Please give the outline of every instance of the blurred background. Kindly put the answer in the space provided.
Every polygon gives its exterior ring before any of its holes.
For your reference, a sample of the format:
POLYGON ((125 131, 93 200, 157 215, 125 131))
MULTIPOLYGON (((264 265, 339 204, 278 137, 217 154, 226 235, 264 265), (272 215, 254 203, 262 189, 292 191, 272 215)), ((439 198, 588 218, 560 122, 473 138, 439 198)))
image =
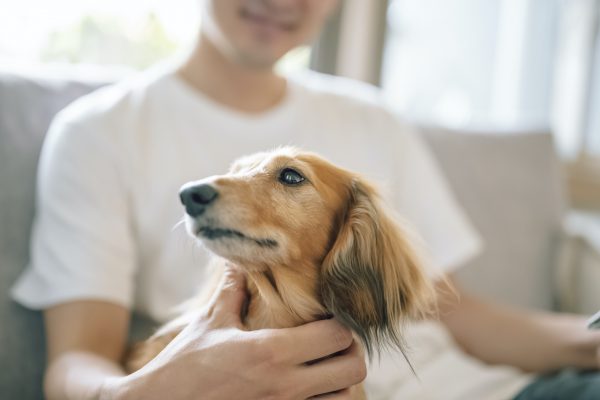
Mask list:
MULTIPOLYGON (((429 145, 456 196, 485 243, 484 251, 460 270, 458 278, 470 291, 511 305, 591 314, 600 308, 600 23, 600 0, 341 0, 339 9, 317 41, 286 56, 277 67, 282 71, 291 73, 309 69, 349 77, 380 86, 388 104, 396 113, 422 127, 419 131, 429 145)), ((44 136, 54 114, 79 96, 163 61, 186 53, 200 25, 196 0, 0 0, 0 255, 0 368, 0 398, 42 399, 40 385, 45 355, 43 325, 39 313, 29 311, 8 300, 8 290, 28 261, 30 228, 33 220, 36 167, 44 136)), ((144 337, 147 325, 134 318, 132 337, 144 337)))
MULTIPOLYGON (((322 37, 312 46, 294 52, 281 62, 280 68, 285 71, 307 68, 363 80, 381 86, 392 108, 407 118, 422 124, 439 125, 457 129, 518 131, 548 129, 555 135, 557 150, 565 161, 572 200, 579 206, 589 208, 600 207, 600 56, 599 24, 600 0, 345 0, 322 37)), ((100 2, 92 0, 24 0, 18 1, 0 0, 0 66, 14 70, 60 70, 67 64, 76 65, 79 72, 106 76, 117 76, 146 68, 159 61, 185 51, 193 41, 200 22, 196 0, 107 0, 100 2)))

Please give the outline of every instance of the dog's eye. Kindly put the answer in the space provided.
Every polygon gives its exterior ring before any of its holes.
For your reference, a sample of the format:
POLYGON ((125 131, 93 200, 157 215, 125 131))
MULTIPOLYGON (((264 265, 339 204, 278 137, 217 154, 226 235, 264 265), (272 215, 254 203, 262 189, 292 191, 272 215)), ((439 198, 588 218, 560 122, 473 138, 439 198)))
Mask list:
POLYGON ((279 176, 279 181, 287 185, 295 185, 299 184, 305 180, 305 179, 301 174, 294 170, 290 168, 284 168, 286 169, 282 170, 279 176))

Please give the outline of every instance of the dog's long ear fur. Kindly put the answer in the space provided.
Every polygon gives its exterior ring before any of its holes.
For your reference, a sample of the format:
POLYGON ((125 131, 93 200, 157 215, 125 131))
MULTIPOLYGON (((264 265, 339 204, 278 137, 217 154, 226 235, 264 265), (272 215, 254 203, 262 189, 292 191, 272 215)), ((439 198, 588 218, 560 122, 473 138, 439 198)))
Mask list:
POLYGON ((347 207, 332 247, 323 262, 320 286, 321 300, 329 311, 358 335, 366 348, 368 355, 372 357, 374 348, 378 350, 391 346, 403 350, 401 330, 402 321, 413 318, 418 318, 430 311, 433 298, 432 284, 423 271, 416 252, 410 243, 407 233, 403 232, 383 206, 375 190, 369 184, 358 178, 354 178, 349 193, 347 207))

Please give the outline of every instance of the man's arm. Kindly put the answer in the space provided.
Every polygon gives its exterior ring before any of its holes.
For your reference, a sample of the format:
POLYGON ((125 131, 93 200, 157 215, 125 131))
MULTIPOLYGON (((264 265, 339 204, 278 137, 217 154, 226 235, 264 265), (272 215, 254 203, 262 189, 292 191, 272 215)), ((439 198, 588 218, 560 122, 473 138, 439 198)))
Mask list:
POLYGON ((48 348, 48 364, 44 380, 44 393, 48 400, 59 399, 96 399, 102 385, 107 379, 126 375, 118 363, 124 351, 128 328, 129 312, 126 308, 115 304, 98 301, 76 301, 54 306, 44 311, 44 315, 48 348))
POLYGON ((466 352, 483 361, 492 364, 508 364, 532 372, 544 372, 566 367, 573 367, 587 369, 596 369, 600 367, 600 332, 587 330, 584 317, 568 314, 521 310, 484 301, 467 293, 451 280, 456 290, 453 294, 445 284, 439 284, 439 308, 440 318, 458 343, 466 352))

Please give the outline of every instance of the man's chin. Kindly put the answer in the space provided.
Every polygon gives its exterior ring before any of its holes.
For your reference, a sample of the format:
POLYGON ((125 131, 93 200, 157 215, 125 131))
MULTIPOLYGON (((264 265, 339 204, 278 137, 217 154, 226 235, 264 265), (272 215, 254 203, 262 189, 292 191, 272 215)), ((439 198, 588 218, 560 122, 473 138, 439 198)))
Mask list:
POLYGON ((280 55, 273 51, 262 49, 238 51, 234 56, 239 64, 252 69, 261 70, 272 70, 280 59, 285 55, 285 53, 280 55))

